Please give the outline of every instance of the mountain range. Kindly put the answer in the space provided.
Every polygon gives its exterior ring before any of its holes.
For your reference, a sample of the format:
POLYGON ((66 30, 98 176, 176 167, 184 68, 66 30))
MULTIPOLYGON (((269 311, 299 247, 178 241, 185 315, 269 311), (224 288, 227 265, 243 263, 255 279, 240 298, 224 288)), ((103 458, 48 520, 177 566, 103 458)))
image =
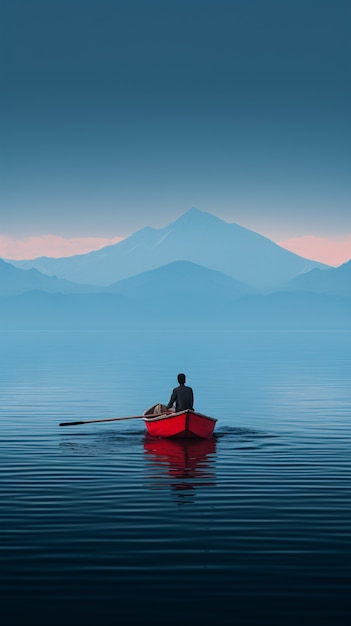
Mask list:
MULTIPOLYGON (((144 229, 123 242, 96 252, 64 259, 41 259, 12 263, 0 260, 0 329, 190 329, 212 328, 257 329, 351 329, 351 261, 336 268, 330 268, 288 253, 265 238, 235 225, 229 225, 208 214, 191 210, 169 227, 160 230, 144 229), (204 252, 205 233, 209 249, 208 261, 214 262, 215 256, 210 236, 212 230, 220 258, 226 272, 181 258, 167 263, 166 254, 160 254, 158 260, 161 265, 103 285, 84 284, 42 272, 35 268, 29 268, 29 263, 67 262, 66 270, 80 264, 81 269, 110 267, 112 277, 115 273, 111 258, 118 254, 125 274, 130 274, 137 260, 140 265, 147 238, 154 241, 153 255, 157 246, 164 252, 167 240, 170 248, 175 255, 176 242, 184 238, 183 254, 191 247, 185 243, 189 232, 194 239, 192 248, 199 254, 204 252), (260 280, 247 282, 234 278, 232 260, 239 250, 244 251, 243 258, 254 258, 260 280), (266 275, 263 289, 263 275, 272 262, 273 256, 279 266, 274 273, 274 281, 266 275), (282 279, 288 277, 275 291, 267 287, 282 279), (231 257, 228 240, 236 241, 237 245, 231 257), (200 244, 195 235, 194 224, 199 232, 200 244), (303 267, 301 274, 290 275, 303 267), (132 241, 140 243, 134 250, 132 241), (307 272, 308 263, 313 267, 307 272), (260 284, 260 289, 252 283, 260 284)), ((245 264, 242 260, 234 269, 236 274, 245 275, 245 264)), ((145 266, 150 262, 150 255, 146 254, 145 266)), ((107 283, 106 274, 102 280, 107 283)))
POLYGON ((101 290, 93 286, 79 284, 63 279, 59 279, 55 276, 49 276, 35 269, 28 269, 26 270, 20 269, 11 264, 0 259, 0 295, 17 295, 21 293, 29 292, 35 290, 40 290, 49 293, 95 293, 101 290))
POLYGON ((263 291, 271 291, 277 289, 297 276, 314 268, 326 269, 328 266, 304 258, 286 250, 265 237, 234 223, 230 224, 210 214, 193 208, 164 228, 158 229, 146 227, 136 232, 121 242, 90 253, 57 259, 46 257, 41 257, 33 260, 9 261, 17 267, 24 269, 34 268, 47 275, 79 283, 102 286, 107 286, 117 281, 178 261, 188 261, 225 274, 255 289, 263 291))
POLYGON ((194 302, 200 304, 209 303, 215 300, 226 303, 254 292, 249 286, 221 272, 209 269, 194 263, 186 261, 176 261, 154 270, 150 270, 129 278, 118 281, 107 288, 108 292, 115 292, 144 301, 160 302, 172 305, 177 302, 186 303, 194 302))
POLYGON ((66 294, 33 291, 9 297, 0 296, 0 330, 117 330, 121 331, 150 330, 328 330, 351 330, 351 298, 321 294, 276 292, 268 295, 250 295, 224 303, 218 299, 167 302, 158 297, 157 301, 147 300, 138 300, 116 293, 86 294, 66 294))
POLYGON ((307 273, 298 276, 283 287, 288 291, 316 293, 322 293, 326 294, 351 297, 351 260, 338 267, 321 270, 316 268, 307 273))

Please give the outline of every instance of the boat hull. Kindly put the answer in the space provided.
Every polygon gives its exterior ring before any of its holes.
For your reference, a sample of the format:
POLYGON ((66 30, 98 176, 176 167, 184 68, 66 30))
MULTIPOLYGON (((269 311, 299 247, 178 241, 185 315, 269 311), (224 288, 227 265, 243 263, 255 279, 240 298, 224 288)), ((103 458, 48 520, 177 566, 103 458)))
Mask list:
POLYGON ((176 413, 169 413, 154 417, 144 417, 144 421, 149 435, 156 437, 170 437, 186 439, 189 438, 203 438, 207 439, 211 437, 213 433, 217 419, 189 410, 176 413))

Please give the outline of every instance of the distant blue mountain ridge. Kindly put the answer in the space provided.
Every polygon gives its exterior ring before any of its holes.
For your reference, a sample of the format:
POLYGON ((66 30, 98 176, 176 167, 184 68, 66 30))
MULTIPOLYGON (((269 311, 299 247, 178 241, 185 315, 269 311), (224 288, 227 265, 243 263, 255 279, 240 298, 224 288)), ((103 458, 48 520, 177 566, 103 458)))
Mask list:
POLYGON ((178 261, 118 282, 106 288, 97 288, 99 292, 89 293, 89 288, 69 283, 69 290, 77 288, 77 292, 66 292, 67 282, 45 276, 34 270, 22 270, 0 261, 0 329, 42 330, 137 329, 351 329, 351 298, 325 294, 283 291, 267 294, 255 293, 253 289, 222 273, 185 261, 178 261), (4 270, 12 282, 12 289, 9 295, 8 282, 2 292, 4 270), (23 281, 28 279, 28 283, 23 288, 23 281))
POLYGON ((316 268, 307 273, 298 276, 283 287, 287 291, 317 293, 351 297, 351 260, 338 267, 321 270, 316 268))
POLYGON ((41 257, 33 260, 13 261, 6 259, 18 268, 26 269, 34 268, 45 274, 78 283, 106 287, 116 282, 177 261, 187 261, 222 273, 257 290, 266 292, 276 290, 298 276, 315 268, 326 269, 326 265, 306 259, 286 250, 265 237, 234 223, 230 224, 206 212, 192 208, 175 221, 161 229, 145 227, 119 243, 85 254, 62 258, 41 257))
POLYGON ((351 298, 321 294, 276 292, 268 295, 254 294, 224 302, 220 299, 212 298, 163 300, 159 293, 156 299, 138 300, 116 293, 76 294, 47 293, 40 291, 33 291, 9 297, 0 296, 0 330, 179 330, 222 330, 226 329, 243 330, 351 330, 351 298))
MULTIPOLYGON (((144 229, 127 240, 126 248, 135 262, 131 241, 142 239, 143 247, 148 236, 154 241, 156 231, 162 264, 156 268, 146 270, 106 285, 93 285, 77 283, 45 274, 34 268, 24 270, 0 259, 0 329, 67 329, 71 330, 84 329, 259 329, 351 329, 351 261, 337 268, 315 267, 307 272, 304 260, 297 256, 297 261, 303 264, 305 272, 281 284, 276 290, 261 290, 224 272, 187 260, 178 260, 167 263, 163 252, 168 238, 179 241, 179 231, 184 232, 185 222, 212 222, 212 216, 190 211, 170 227, 159 231, 144 229)), ((253 234, 260 250, 266 250, 266 240, 234 225, 242 238, 247 237, 251 245, 253 234)), ((90 265, 91 255, 68 258, 69 263, 79 260, 90 265)), ((223 229, 227 236, 227 224, 214 218, 214 228, 223 229)), ((110 252, 116 253, 116 245, 98 252, 106 254, 111 264, 110 252)), ((268 249, 279 257, 281 249, 274 245, 268 249)), ((296 266, 296 254, 287 259, 296 266)), ((123 261, 127 265, 128 255, 124 248, 123 261)), ((258 268, 264 261, 264 257, 256 261, 258 268)))
POLYGON ((47 293, 97 293, 102 289, 92 286, 79 284, 52 276, 44 274, 36 269, 20 269, 11 264, 0 259, 0 295, 15 295, 36 290, 40 290, 47 293))
MULTIPOLYGON (((156 301, 158 297, 164 301, 199 299, 205 298, 208 300, 214 298, 224 303, 251 294, 259 292, 248 285, 218 271, 209 269, 194 263, 186 261, 177 261, 116 282, 106 287, 79 284, 43 274, 35 269, 25 270, 17 268, 11 264, 0 259, 0 295, 16 295, 34 290, 38 290, 50 293, 118 293, 137 300, 156 301)), ((351 297, 351 260, 339 267, 322 270, 316 268, 281 286, 280 292, 298 292, 321 293, 331 296, 342 296, 351 297)))
POLYGON ((0 295, 8 296, 35 291, 42 291, 46 293, 78 294, 87 293, 118 293, 137 300, 152 301, 156 302, 158 298, 167 301, 197 299, 198 301, 204 298, 207 300, 215 298, 224 303, 254 292, 252 288, 220 272, 208 269, 193 263, 185 261, 178 261, 117 282, 107 287, 99 287, 75 283, 46 275, 35 269, 24 270, 16 267, 0 259, 0 295))
POLYGON ((221 272, 208 269, 194 263, 186 261, 177 261, 156 269, 147 271, 132 277, 118 281, 107 288, 107 292, 114 292, 148 302, 167 304, 178 302, 196 302, 202 306, 215 300, 220 301, 221 305, 254 292, 249 286, 221 272))

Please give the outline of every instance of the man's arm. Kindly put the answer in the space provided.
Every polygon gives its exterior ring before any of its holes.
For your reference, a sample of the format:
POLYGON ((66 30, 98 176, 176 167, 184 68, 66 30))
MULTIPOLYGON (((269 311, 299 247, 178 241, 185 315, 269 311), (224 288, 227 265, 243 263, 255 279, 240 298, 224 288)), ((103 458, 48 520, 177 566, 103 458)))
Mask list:
POLYGON ((170 409, 173 405, 176 399, 176 393, 175 389, 174 389, 171 395, 170 401, 169 402, 167 406, 167 409, 170 409))

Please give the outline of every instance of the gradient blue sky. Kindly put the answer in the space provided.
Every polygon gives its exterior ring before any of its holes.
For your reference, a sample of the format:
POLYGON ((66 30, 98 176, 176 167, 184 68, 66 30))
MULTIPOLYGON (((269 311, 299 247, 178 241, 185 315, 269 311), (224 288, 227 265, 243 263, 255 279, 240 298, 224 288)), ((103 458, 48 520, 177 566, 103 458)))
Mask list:
POLYGON ((162 227, 193 206, 280 240, 309 235, 339 239, 351 233, 351 127, 350 120, 351 2, 347 0, 142 0, 10 0, 2 3, 1 27, 2 125, 0 217, 0 236, 15 238, 51 234, 65 238, 125 236, 146 225, 162 227))

